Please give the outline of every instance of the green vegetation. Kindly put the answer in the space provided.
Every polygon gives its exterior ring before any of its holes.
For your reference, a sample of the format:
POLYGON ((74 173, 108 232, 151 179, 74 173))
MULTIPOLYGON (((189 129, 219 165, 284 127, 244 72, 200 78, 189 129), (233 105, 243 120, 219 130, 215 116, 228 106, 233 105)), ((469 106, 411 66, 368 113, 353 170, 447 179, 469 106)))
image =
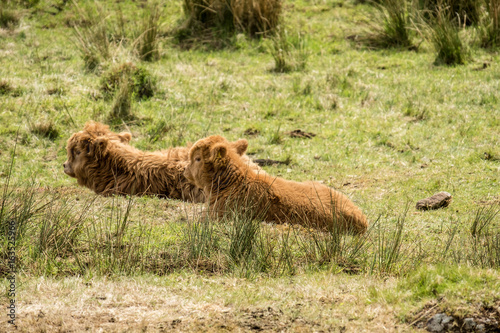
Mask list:
POLYGON ((146 68, 135 66, 132 62, 127 62, 119 65, 114 66, 102 74, 101 79, 101 86, 100 88, 106 97, 110 96, 118 90, 122 84, 126 84, 137 99, 146 99, 151 97, 154 95, 156 88, 156 80, 149 72, 146 68))
POLYGON ((483 23, 479 27, 480 36, 481 40, 481 45, 484 47, 492 47, 494 48, 498 46, 500 41, 500 0, 486 0, 484 8, 485 8, 485 14, 482 19, 483 23))
POLYGON ((454 13, 448 8, 438 7, 435 17, 430 24, 430 41, 434 44, 437 54, 435 61, 435 64, 455 65, 460 65, 465 63, 467 56, 467 49, 462 40, 460 33, 460 21, 454 18, 454 13))
MULTIPOLYGON (((382 330, 383 326, 408 331, 440 311, 462 320, 468 316, 487 318, 500 303, 500 200, 499 193, 500 167, 498 63, 498 1, 457 2, 457 10, 444 1, 366 1, 342 0, 273 2, 276 12, 265 24, 248 15, 229 19, 231 29, 209 26, 193 21, 192 1, 136 1, 65 1, 9 1, 0 11, 0 257, 6 258, 8 223, 15 221, 20 304, 32 304, 19 324, 26 331, 35 320, 49 331, 58 328, 79 331, 91 326, 115 331, 127 327, 124 317, 135 323, 131 330, 158 329, 165 324, 187 331, 210 327, 215 330, 259 327, 298 330, 313 326, 320 330, 382 330), (247 137, 251 158, 287 161, 263 167, 267 173, 298 181, 318 180, 347 194, 370 218, 370 232, 360 237, 285 225, 268 224, 233 213, 220 222, 207 219, 203 206, 159 198, 97 197, 63 172, 66 140, 90 119, 111 124, 113 130, 133 132, 132 145, 144 150, 159 150, 190 143, 211 134, 221 134, 231 140, 247 137), (416 211, 415 202, 439 191, 449 191, 454 197, 449 207, 435 211, 416 211), (289 132, 298 129, 316 136, 292 137, 289 132), (96 310, 83 318, 72 316, 87 307, 96 310), (108 312, 119 307, 123 317, 108 312), (5 13, 16 14, 4 22, 5 13), (239 28, 235 23, 254 22, 239 28)), ((7 286, 8 263, 0 259, 1 284, 7 286)), ((0 303, 9 301, 3 292, 0 303)))

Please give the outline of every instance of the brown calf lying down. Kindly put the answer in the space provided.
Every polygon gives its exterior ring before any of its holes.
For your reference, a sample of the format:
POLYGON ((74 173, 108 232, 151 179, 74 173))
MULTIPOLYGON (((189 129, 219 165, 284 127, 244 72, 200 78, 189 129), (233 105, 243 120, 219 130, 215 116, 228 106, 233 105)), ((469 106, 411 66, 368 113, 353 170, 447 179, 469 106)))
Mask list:
MULTIPOLYGON (((108 126, 95 122, 88 122, 83 130, 72 135, 67 144, 67 151, 68 159, 63 165, 66 174, 77 179, 79 184, 89 188, 98 194, 107 195, 116 194, 127 195, 153 195, 196 202, 205 202, 205 196, 202 189, 188 182, 183 174, 185 168, 188 163, 189 147, 178 147, 156 152, 146 152, 138 150, 128 144, 131 138, 129 133, 115 133, 109 130, 108 126)), ((229 143, 235 152, 243 154, 246 150, 246 140, 241 140, 229 143), (239 148, 243 144, 244 148, 239 148)), ((254 169, 259 167, 252 163, 254 169)), ((245 154, 244 158, 249 159, 245 154)))
POLYGON ((342 232, 359 233, 364 233, 368 225, 366 216, 345 195, 317 182, 298 182, 290 181, 253 170, 230 145, 226 139, 220 136, 212 136, 200 140, 191 147, 189 154, 189 164, 186 168, 185 173, 186 178, 197 186, 203 189, 209 198, 209 209, 211 214, 220 217, 229 210, 250 212, 255 217, 278 223, 292 223, 325 230, 337 230, 342 232))

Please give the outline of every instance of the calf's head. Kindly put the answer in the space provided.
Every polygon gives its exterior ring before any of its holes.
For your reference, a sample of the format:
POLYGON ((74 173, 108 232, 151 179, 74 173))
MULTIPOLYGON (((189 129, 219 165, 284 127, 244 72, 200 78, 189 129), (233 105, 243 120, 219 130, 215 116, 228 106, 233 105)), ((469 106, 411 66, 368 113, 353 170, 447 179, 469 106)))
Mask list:
POLYGON ((107 148, 110 143, 110 139, 102 136, 94 138, 87 133, 79 132, 72 135, 68 141, 66 149, 67 151, 67 161, 63 163, 64 171, 67 175, 76 178, 80 181, 84 181, 89 175, 89 169, 96 168, 99 166, 101 160, 105 158, 107 152, 107 148))
POLYGON ((233 142, 229 142, 224 138, 220 136, 210 136, 196 142, 191 148, 189 154, 189 163, 184 172, 184 175, 188 181, 201 188, 211 184, 216 173, 227 166, 231 159, 237 159, 246 152, 248 145, 247 140, 243 139, 233 142))
POLYGON ((67 160, 63 163, 64 171, 66 174, 72 177, 79 178, 85 177, 87 169, 97 162, 97 158, 101 155, 96 155, 96 153, 102 154, 108 142, 114 142, 118 143, 129 144, 132 137, 130 133, 126 132, 116 133, 111 131, 108 126, 98 122, 88 121, 83 130, 73 134, 67 142, 67 160), (99 142, 99 147, 95 146, 99 142))

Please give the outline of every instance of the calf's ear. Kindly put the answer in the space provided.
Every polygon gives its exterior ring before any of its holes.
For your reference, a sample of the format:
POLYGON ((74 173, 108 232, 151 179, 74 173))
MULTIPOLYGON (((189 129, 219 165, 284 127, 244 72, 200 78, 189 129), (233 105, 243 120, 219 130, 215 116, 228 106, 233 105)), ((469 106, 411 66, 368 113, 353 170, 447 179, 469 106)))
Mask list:
POLYGON ((126 132, 122 132, 118 134, 118 138, 119 137, 121 142, 124 143, 129 143, 132 137, 131 133, 126 132))
POLYGON ((231 143, 236 150, 236 151, 240 156, 244 154, 247 150, 248 146, 248 141, 245 139, 240 139, 236 141, 231 143))
POLYGON ((210 151, 211 160, 215 162, 218 161, 222 160, 226 155, 227 153, 227 148, 225 145, 221 144, 217 144, 213 146, 210 151))
POLYGON ((90 155, 97 157, 102 157, 105 153, 107 149, 108 143, 108 139, 101 137, 99 137, 88 143, 87 152, 90 155))

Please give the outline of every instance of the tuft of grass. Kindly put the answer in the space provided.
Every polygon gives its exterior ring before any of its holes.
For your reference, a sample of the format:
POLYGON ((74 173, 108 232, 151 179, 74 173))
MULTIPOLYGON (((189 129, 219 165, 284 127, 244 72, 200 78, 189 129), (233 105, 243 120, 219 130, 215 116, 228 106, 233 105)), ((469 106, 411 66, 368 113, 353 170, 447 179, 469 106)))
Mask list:
POLYGON ((13 29, 19 25, 21 16, 19 12, 13 9, 8 8, 5 3, 0 8, 0 27, 6 29, 13 29))
POLYGON ((141 32, 136 42, 136 46, 139 56, 139 58, 145 61, 153 61, 159 59, 159 35, 161 24, 160 20, 162 16, 161 4, 157 2, 148 3, 146 8, 143 12, 142 25, 141 32))
POLYGON ((120 89, 121 84, 127 82, 131 86, 130 89, 134 96, 139 99, 146 99, 152 97, 156 90, 156 79, 148 70, 131 62, 126 62, 112 67, 102 75, 101 79, 100 88, 104 95, 109 97, 118 90, 120 89))
POLYGON ((420 104, 419 103, 412 100, 408 100, 408 102, 404 105, 403 110, 403 114, 406 116, 411 117, 416 121, 421 121, 428 120, 430 117, 430 113, 427 107, 420 104))
POLYGON ((465 25, 470 25, 477 24, 480 20, 482 9, 482 1, 474 0, 415 0, 417 7, 424 12, 424 19, 431 20, 438 16, 442 8, 447 8, 449 12, 465 25))
POLYGON ((38 228, 37 241, 34 253, 35 256, 48 257, 55 261, 57 257, 66 258, 73 255, 75 250, 79 245, 80 236, 86 225, 85 217, 92 202, 84 204, 87 209, 83 209, 80 214, 75 216, 73 213, 74 208, 71 202, 66 202, 63 198, 57 197, 53 204, 47 206, 43 213, 43 217, 38 228))
POLYGON ((399 216, 395 224, 394 229, 390 230, 385 229, 381 224, 375 224, 377 234, 375 235, 373 240, 374 252, 371 261, 371 272, 373 273, 390 274, 406 272, 406 264, 411 262, 412 258, 408 254, 404 253, 402 247, 404 243, 404 229, 406 217, 409 207, 408 204, 403 214, 399 216))
POLYGON ((305 70, 310 53, 307 46, 307 39, 302 33, 289 34, 287 29, 278 29, 275 35, 270 40, 268 49, 274 60, 274 68, 271 70, 278 73, 285 73, 295 71, 300 71, 305 70))
POLYGON ((282 7, 282 0, 233 0, 229 1, 221 0, 184 0, 183 4, 184 12, 186 19, 184 26, 190 29, 200 31, 211 28, 220 29, 230 32, 235 32, 239 31, 248 33, 250 35, 264 35, 276 28, 279 25, 282 7))
POLYGON ((482 207, 478 209, 471 224, 470 233, 472 242, 471 261, 476 265, 486 268, 500 268, 500 225, 495 225, 495 220, 499 215, 500 209, 494 206, 489 207, 482 207))
POLYGON ((294 261, 295 257, 294 248, 290 234, 290 230, 278 234, 265 228, 261 221, 266 212, 267 208, 262 211, 256 211, 251 208, 252 204, 243 200, 241 206, 227 210, 221 222, 223 227, 222 232, 226 237, 225 241, 227 245, 224 249, 224 255, 228 263, 229 268, 234 272, 248 278, 257 274, 269 274, 277 276, 294 274, 297 267, 294 261))
POLYGON ((133 118, 132 109, 133 84, 128 76, 123 76, 119 82, 117 90, 115 94, 114 99, 111 110, 108 116, 109 121, 120 120, 129 120, 133 118))
POLYGON ((56 126, 54 122, 49 120, 50 121, 43 121, 35 123, 30 126, 30 131, 35 134, 47 138, 51 140, 54 140, 60 136, 59 131, 56 126))
POLYGON ((485 10, 479 24, 479 33, 480 43, 482 47, 489 48, 495 48, 500 46, 500 0, 484 0, 484 6, 485 10))
POLYGON ((88 246, 84 247, 84 251, 79 252, 83 254, 78 259, 78 253, 75 252, 80 268, 83 272, 93 271, 99 275, 109 275, 122 273, 129 274, 142 272, 151 264, 148 259, 150 254, 148 250, 151 232, 151 228, 138 222, 132 230, 133 221, 129 218, 134 206, 134 202, 133 198, 129 198, 126 202, 122 202, 115 198, 113 198, 107 215, 92 223, 91 226, 86 228, 88 246))
POLYGON ((294 250, 297 246, 293 242, 293 237, 290 237, 290 230, 281 233, 266 227, 261 221, 261 216, 266 212, 256 212, 241 201, 242 206, 229 208, 219 222, 215 222, 211 220, 206 212, 195 217, 194 221, 189 222, 184 232, 183 248, 187 249, 189 266, 199 269, 209 269, 214 272, 231 272, 248 278, 260 274, 269 274, 275 276, 294 274, 298 267, 294 250))
MULTIPOLYGON (((132 223, 129 218, 133 205, 132 198, 119 204, 118 199, 113 198, 110 206, 103 205, 100 209, 104 213, 95 213, 96 197, 81 203, 76 200, 68 200, 55 191, 45 190, 35 181, 11 184, 15 152, 7 173, 6 181, 1 185, 0 208, 0 257, 6 257, 8 250, 7 243, 8 229, 14 227, 15 234, 16 267, 18 272, 28 272, 37 276, 64 275, 80 274, 84 276, 140 273, 147 267, 156 267, 159 258, 152 256, 149 247, 150 228, 138 223, 131 227, 132 223)), ((7 260, 1 260, 0 265, 0 277, 8 274, 7 260)))
MULTIPOLYGON (((314 264, 321 266, 328 264, 332 264, 337 266, 349 273, 355 273, 363 270, 366 263, 366 252, 370 246, 370 239, 371 229, 363 235, 353 236, 349 231, 345 232, 337 222, 333 221, 331 226, 329 226, 326 232, 318 232, 313 229, 306 229, 305 233, 299 233, 300 238, 298 240, 299 245, 309 265, 314 264)), ((333 219, 336 214, 332 214, 333 219)), ((374 224, 378 224, 378 219, 374 224)))
POLYGON ((437 55, 434 63, 437 65, 460 65, 465 63, 469 55, 466 45, 463 43, 459 33, 461 29, 460 24, 456 23, 457 19, 454 19, 452 13, 448 7, 443 7, 439 6, 437 10, 435 18, 429 26, 430 40, 434 46, 437 52, 437 55))
POLYGON ((231 3, 231 9, 233 16, 233 20, 234 24, 239 31, 247 32, 250 35, 264 35, 273 30, 279 26, 282 7, 282 0, 233 0, 231 3))
POLYGON ((183 243, 187 253, 187 257, 189 264, 193 267, 201 267, 219 252, 221 238, 215 224, 210 219, 204 218, 200 218, 200 219, 189 221, 183 231, 183 243))
POLYGON ((230 241, 228 254, 232 263, 236 265, 241 264, 245 264, 249 261, 256 243, 258 235, 260 231, 260 221, 252 218, 235 214, 230 219, 232 223, 229 224, 229 237, 230 241))
POLYGON ((280 131, 280 126, 278 126, 278 128, 270 134, 268 141, 270 145, 271 144, 277 145, 282 143, 283 141, 282 135, 280 131))
POLYGON ((411 34, 411 11, 410 13, 411 6, 407 1, 393 0, 381 0, 380 3, 376 4, 377 12, 374 19, 380 23, 371 27, 375 32, 368 32, 365 36, 361 36, 360 42, 370 47, 375 48, 401 47, 408 48, 412 47, 411 34))
POLYGON ((0 96, 5 95, 9 95, 15 91, 15 89, 11 84, 9 81, 3 79, 1 80, 0 81, 0 96))
POLYGON ((98 1, 94 1, 93 5, 85 5, 83 9, 73 0, 74 5, 80 18, 80 22, 86 22, 81 25, 73 25, 74 36, 73 41, 80 52, 87 70, 92 71, 96 70, 101 62, 111 59, 111 48, 110 33, 108 25, 108 19, 109 15, 106 10, 102 7, 98 1))

